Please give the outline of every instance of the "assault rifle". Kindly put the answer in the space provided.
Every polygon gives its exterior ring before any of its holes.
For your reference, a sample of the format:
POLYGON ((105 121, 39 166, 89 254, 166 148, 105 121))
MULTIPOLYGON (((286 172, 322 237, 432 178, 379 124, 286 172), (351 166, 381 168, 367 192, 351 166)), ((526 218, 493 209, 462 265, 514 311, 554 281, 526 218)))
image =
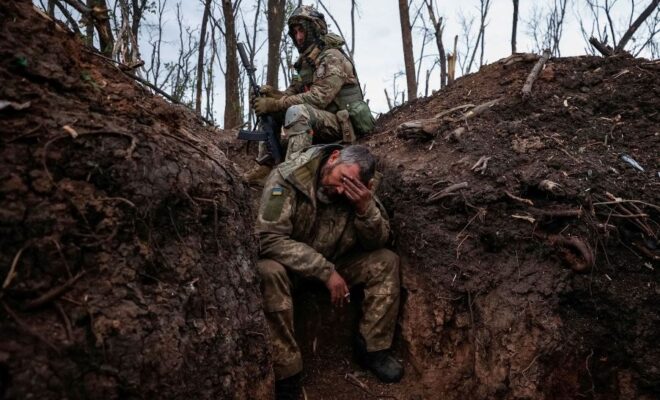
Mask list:
MULTIPOLYGON (((238 134, 239 139, 251 141, 264 141, 267 149, 267 154, 256 160, 258 164, 262 165, 267 164, 279 164, 283 159, 283 153, 280 141, 280 133, 281 127, 271 115, 261 115, 257 117, 256 130, 252 131, 246 130, 240 130, 238 134)), ((250 86, 254 96, 256 97, 260 96, 260 88, 256 81, 254 73, 256 69, 250 62, 245 49, 244 44, 239 42, 238 49, 242 64, 248 75, 250 82, 250 86)))

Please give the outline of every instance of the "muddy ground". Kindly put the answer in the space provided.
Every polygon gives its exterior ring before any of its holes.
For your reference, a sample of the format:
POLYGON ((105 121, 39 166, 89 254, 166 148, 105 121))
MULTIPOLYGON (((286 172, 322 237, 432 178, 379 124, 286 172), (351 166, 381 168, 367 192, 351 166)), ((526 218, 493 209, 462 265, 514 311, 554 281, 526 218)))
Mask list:
MULTIPOLYGON (((353 363, 349 346, 360 295, 356 290, 352 308, 332 311, 324 287, 310 283, 297 291, 297 330, 305 360, 304 387, 308 399, 654 399, 660 397, 658 238, 660 194, 660 64, 628 57, 550 59, 529 98, 523 99, 519 91, 535 62, 495 63, 461 79, 439 94, 404 105, 379 119, 377 132, 360 140, 377 154, 385 177, 378 190, 392 217, 396 249, 403 258, 404 302, 394 348, 407 368, 401 384, 383 385, 353 363), (435 123, 427 121, 424 134, 400 131, 400 123, 428 118, 464 104, 435 123), (474 106, 498 99, 497 103, 475 118, 460 118, 474 106), (637 162, 644 172, 622 159, 624 155, 637 162), (462 134, 444 139, 461 126, 462 134)), ((2 167, 0 177, 1 246, 0 381, 6 398, 269 398, 272 382, 267 336, 254 269, 257 249, 251 230, 259 188, 247 188, 238 177, 250 164, 251 153, 229 133, 205 127, 187 110, 150 95, 110 63, 85 50, 71 35, 32 11, 28 1, 0 4, 0 99, 16 103, 0 109, 2 167)))

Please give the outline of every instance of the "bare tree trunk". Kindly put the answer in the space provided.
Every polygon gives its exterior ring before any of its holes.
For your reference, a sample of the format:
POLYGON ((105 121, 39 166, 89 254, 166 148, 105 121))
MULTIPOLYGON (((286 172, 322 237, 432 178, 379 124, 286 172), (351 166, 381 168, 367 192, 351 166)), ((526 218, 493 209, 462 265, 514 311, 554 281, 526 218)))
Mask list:
POLYGON ((322 7, 326 14, 334 24, 334 28, 336 29, 338 33, 344 40, 344 46, 346 47, 347 51, 351 56, 351 59, 354 50, 350 48, 349 47, 348 42, 346 39, 345 35, 343 33, 339 24, 327 7, 325 5, 322 0, 317 0, 317 3, 322 7))
POLYGON ((392 104, 391 100, 387 91, 387 89, 384 89, 384 92, 388 106, 388 109, 391 111, 393 107, 392 104))
POLYGON ((355 14, 356 4, 357 0, 351 0, 351 43, 350 56, 352 60, 354 56, 355 46, 355 14))
MULTIPOLYGON (((88 21, 85 28, 85 41, 88 46, 93 47, 94 45, 94 25, 91 20, 88 20, 88 21)), ((94 0, 87 0, 87 5, 90 9, 90 11, 93 7, 94 0)))
POLYGON ((85 4, 78 0, 64 0, 64 1, 89 20, 89 24, 95 27, 99 36, 100 51, 105 55, 111 57, 114 45, 114 40, 107 5, 105 0, 90 0, 85 4))
POLYGON ((615 53, 623 51, 623 50, 627 43, 632 37, 635 32, 648 16, 654 11, 655 11, 660 4, 660 0, 653 0, 643 12, 639 16, 628 29, 614 49, 615 53))
POLYGON ((441 88, 446 87, 447 83, 447 64, 446 55, 442 38, 444 28, 443 23, 443 18, 436 19, 431 0, 425 0, 429 15, 434 28, 435 36, 439 54, 439 60, 441 75, 441 88))
POLYGON ((206 36, 207 26, 211 5, 211 0, 206 0, 202 19, 201 30, 198 49, 198 57, 196 81, 195 111, 201 115, 202 82, 204 75, 204 51, 206 44, 206 36))
POLYGON ((468 64, 466 72, 469 73, 478 49, 481 47, 480 66, 483 65, 483 44, 481 43, 484 39, 487 15, 490 7, 490 0, 480 0, 480 26, 479 31, 475 45, 472 55, 468 64))
POLYGON ((92 0, 93 7, 89 14, 93 17, 95 26, 98 34, 99 35, 100 51, 107 56, 111 56, 114 45, 114 39, 109 17, 107 4, 105 0, 92 0))
POLYGON ((512 53, 516 53, 516 48, 517 28, 518 18, 519 4, 519 0, 513 0, 513 17, 512 28, 511 45, 512 53))
MULTIPOLYGON (((82 36, 80 29, 79 24, 73 17, 66 7, 58 0, 49 0, 51 1, 48 5, 48 11, 51 18, 55 18, 55 7, 57 7, 63 15, 70 27, 77 36, 82 36)), ((91 29, 93 30, 93 24, 92 27, 91 29)))
POLYGON ((157 31, 157 38, 149 44, 153 47, 152 48, 149 67, 146 71, 146 76, 147 80, 151 79, 151 81, 155 86, 160 88, 159 84, 159 80, 161 69, 161 52, 163 28, 163 16, 167 0, 158 0, 156 13, 158 17, 156 29, 157 31))
POLYGON ((408 0, 399 0, 400 23, 401 27, 405 68, 406 74, 408 97, 409 100, 413 100, 417 98, 417 84, 415 74, 415 67, 412 36, 412 28, 410 22, 408 0))
POLYGON ((48 0, 47 7, 47 14, 52 18, 56 17, 55 16, 54 11, 55 13, 55 1, 53 0, 48 0))
POLYGON ((276 88, 278 87, 278 81, 280 61, 280 47, 282 34, 284 27, 285 8, 286 0, 268 0, 268 11, 267 15, 268 25, 268 60, 266 78, 266 83, 276 88))
POLYGON ((238 127, 242 124, 242 118, 240 106, 239 89, 239 74, 237 54, 237 40, 235 26, 235 15, 233 5, 231 0, 222 0, 222 9, 224 17, 225 27, 226 64, 225 85, 225 90, 226 96, 225 101, 224 124, 226 129, 238 127))
POLYGON ((457 58, 457 49, 458 35, 456 35, 454 39, 454 47, 453 54, 449 55, 447 60, 448 68, 447 84, 450 85, 454 83, 455 77, 456 66, 457 58))

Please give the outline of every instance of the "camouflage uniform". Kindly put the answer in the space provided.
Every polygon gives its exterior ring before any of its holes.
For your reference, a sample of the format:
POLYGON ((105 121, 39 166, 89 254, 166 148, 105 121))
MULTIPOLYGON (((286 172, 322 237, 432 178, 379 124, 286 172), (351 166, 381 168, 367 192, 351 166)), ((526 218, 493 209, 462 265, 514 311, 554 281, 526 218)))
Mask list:
POLYGON ((276 379, 283 379, 300 372, 302 368, 301 354, 294 337, 290 273, 326 282, 335 269, 349 285, 365 284, 363 314, 359 329, 366 342, 368 351, 384 350, 391 346, 399 305, 399 257, 391 251, 383 248, 389 237, 389 224, 385 211, 377 200, 372 201, 364 215, 357 215, 351 203, 339 201, 328 205, 316 200, 317 183, 320 169, 330 152, 341 147, 336 145, 312 146, 291 160, 279 165, 270 175, 264 187, 257 223, 261 247, 258 269, 261 279, 265 310, 271 334, 276 379))
MULTIPOLYGON (((293 25, 302 25, 310 41, 310 45, 302 51, 294 67, 297 73, 288 88, 284 91, 280 103, 281 110, 285 111, 282 138, 287 149, 287 161, 295 153, 315 143, 329 143, 343 140, 342 130, 335 112, 345 109, 347 104, 364 99, 351 60, 341 51, 344 41, 337 35, 327 32, 327 27, 322 15, 309 6, 303 6, 296 9, 288 21, 290 31, 293 25)), ((265 147, 261 145, 260 152, 264 151, 265 147)))

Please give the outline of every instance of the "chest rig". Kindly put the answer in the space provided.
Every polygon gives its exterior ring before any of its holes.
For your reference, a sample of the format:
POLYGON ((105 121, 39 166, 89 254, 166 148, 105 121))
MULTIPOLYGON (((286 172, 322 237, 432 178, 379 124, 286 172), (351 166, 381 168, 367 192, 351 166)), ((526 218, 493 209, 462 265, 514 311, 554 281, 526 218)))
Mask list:
MULTIPOLYGON (((313 83, 314 75, 324 56, 324 51, 315 46, 308 54, 301 56, 294 65, 298 75, 299 83, 299 92, 307 92, 313 83)), ((345 110, 349 104, 363 100, 363 95, 358 81, 358 84, 349 83, 345 83, 333 100, 325 110, 334 113, 341 110, 345 110)), ((357 81, 357 76, 353 62, 344 52, 340 47, 336 47, 350 63, 353 70, 353 74, 357 81)))

